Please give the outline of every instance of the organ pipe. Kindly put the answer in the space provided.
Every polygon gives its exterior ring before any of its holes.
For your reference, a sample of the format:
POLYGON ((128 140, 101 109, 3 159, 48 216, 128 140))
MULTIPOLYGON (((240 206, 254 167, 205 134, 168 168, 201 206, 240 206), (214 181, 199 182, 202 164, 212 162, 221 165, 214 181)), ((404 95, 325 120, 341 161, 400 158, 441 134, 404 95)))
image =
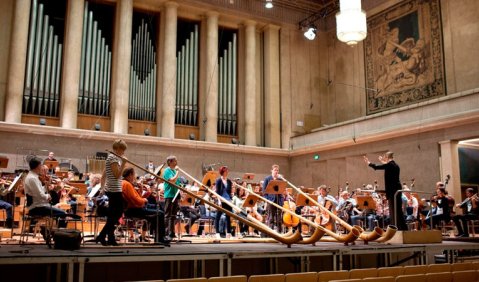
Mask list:
MULTIPOLYGON (((80 72, 79 95, 78 112, 84 114, 103 116, 110 114, 108 110, 110 93, 109 88, 110 83, 111 61, 111 53, 110 48, 103 34, 109 31, 102 31, 93 11, 89 11, 89 5, 86 1, 84 10, 82 44, 80 72)), ((98 19, 102 18, 98 14, 98 19)))
POLYGON ((218 67, 219 71, 218 96, 218 133, 228 135, 236 135, 236 100, 237 96, 236 85, 237 52, 236 41, 236 34, 233 34, 232 40, 228 43, 227 48, 223 50, 222 55, 219 59, 218 67))
POLYGON ((58 37, 55 33, 55 28, 50 22, 52 18, 48 15, 43 3, 38 3, 38 0, 33 0, 30 18, 29 31, 29 35, 27 47, 27 57, 25 86, 24 90, 22 112, 25 114, 29 114, 49 116, 58 116, 60 74, 61 74, 60 68, 62 60, 62 44, 58 41, 58 37))
POLYGON ((129 119, 152 121, 156 120, 155 110, 156 104, 156 54, 154 46, 147 23, 143 19, 134 36, 132 44, 132 54, 130 76, 129 110, 128 111, 129 119))

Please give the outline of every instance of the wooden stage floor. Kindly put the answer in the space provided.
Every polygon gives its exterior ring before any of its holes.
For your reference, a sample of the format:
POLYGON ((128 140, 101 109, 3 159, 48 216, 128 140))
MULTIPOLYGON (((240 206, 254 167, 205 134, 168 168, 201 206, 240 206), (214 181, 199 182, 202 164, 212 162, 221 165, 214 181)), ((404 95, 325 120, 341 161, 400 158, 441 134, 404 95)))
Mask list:
POLYGON ((192 238, 193 243, 171 243, 170 247, 158 246, 151 244, 124 244, 118 247, 104 247, 98 244, 88 242, 78 250, 71 251, 51 249, 39 240, 30 238, 30 244, 19 245, 14 236, 14 240, 4 238, 0 245, 0 272, 2 276, 15 278, 15 273, 21 272, 26 277, 43 277, 47 280, 76 281, 113 281, 142 280, 201 277, 225 276, 242 274, 246 275, 331 270, 402 265, 435 263, 435 257, 443 254, 446 260, 452 262, 456 260, 459 253, 464 251, 479 252, 479 245, 475 238, 458 241, 445 241, 435 244, 390 244, 370 242, 367 246, 362 242, 347 246, 341 243, 317 242, 315 246, 294 244, 289 248, 281 243, 241 243, 236 240, 223 239, 221 243, 192 238))

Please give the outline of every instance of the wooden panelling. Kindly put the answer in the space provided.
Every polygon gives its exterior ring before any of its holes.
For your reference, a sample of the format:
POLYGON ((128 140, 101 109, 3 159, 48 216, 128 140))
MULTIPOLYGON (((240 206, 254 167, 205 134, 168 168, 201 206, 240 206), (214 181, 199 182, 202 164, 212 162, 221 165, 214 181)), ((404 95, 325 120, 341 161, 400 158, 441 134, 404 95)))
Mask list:
POLYGON ((60 122, 59 118, 53 117, 47 117, 32 115, 22 115, 22 117, 21 122, 24 123, 28 124, 39 125, 40 123, 40 119, 43 118, 44 118, 47 126, 59 126, 60 122))
POLYGON ((78 115, 77 124, 77 128, 80 129, 92 130, 96 130, 95 125, 95 124, 99 124, 101 128, 97 131, 103 131, 108 132, 110 131, 110 127, 111 121, 110 117, 105 117, 89 115, 80 114, 78 115))

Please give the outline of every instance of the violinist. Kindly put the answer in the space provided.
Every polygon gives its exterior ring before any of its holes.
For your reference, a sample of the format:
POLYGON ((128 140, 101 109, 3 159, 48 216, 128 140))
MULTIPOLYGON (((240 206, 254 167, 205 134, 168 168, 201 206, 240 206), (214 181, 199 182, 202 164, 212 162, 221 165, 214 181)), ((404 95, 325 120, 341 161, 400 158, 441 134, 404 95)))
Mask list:
MULTIPOLYGON (((165 233, 164 212, 161 210, 149 209, 147 204, 148 200, 140 195, 140 191, 134 188, 135 176, 135 172, 133 168, 129 167, 123 170, 122 192, 122 196, 126 204, 125 215, 129 217, 146 219, 150 226, 150 235, 157 230, 156 226, 158 221, 158 239, 160 243, 167 243, 165 240, 165 233)), ((140 242, 148 242, 149 240, 146 235, 147 226, 143 224, 141 233, 140 242)))
MULTIPOLYGON (((66 216, 66 212, 58 208, 52 207, 50 203, 51 197, 43 187, 39 177, 43 172, 44 167, 40 158, 33 156, 29 161, 29 166, 30 170, 25 179, 24 184, 25 193, 27 198, 27 205, 29 208, 29 215, 46 216, 50 216, 59 218, 63 218, 66 216)), ((66 223, 63 221, 59 223, 59 227, 66 227, 66 223)))
POLYGON ((436 207, 431 209, 431 212, 426 219, 426 224, 430 226, 431 220, 432 217, 433 225, 436 226, 443 220, 448 222, 450 219, 450 215, 448 198, 446 197, 445 188, 443 187, 439 187, 436 191, 436 195, 432 197, 431 202, 436 205, 436 207))
POLYGON ((454 215, 453 219, 458 231, 457 237, 469 237, 467 221, 472 220, 477 220, 479 213, 479 207, 478 209, 479 200, 477 194, 473 194, 475 190, 472 188, 467 188, 465 194, 466 192, 466 199, 462 202, 456 205, 457 208, 463 208, 463 215, 454 215))
MULTIPOLYGON (((13 224, 13 220, 12 205, 9 203, 0 199, 0 209, 4 209, 6 212, 5 227, 8 228, 12 228, 13 224)), ((7 183, 4 179, 0 179, 0 187, 2 191, 4 190, 7 183)))

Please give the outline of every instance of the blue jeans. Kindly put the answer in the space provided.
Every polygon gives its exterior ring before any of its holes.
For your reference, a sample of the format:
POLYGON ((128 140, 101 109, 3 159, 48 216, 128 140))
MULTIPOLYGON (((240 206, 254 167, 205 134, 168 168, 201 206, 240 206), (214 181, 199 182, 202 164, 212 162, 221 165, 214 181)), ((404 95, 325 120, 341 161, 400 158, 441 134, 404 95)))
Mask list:
POLYGON ((6 219, 12 219, 13 215, 12 214, 12 205, 7 202, 0 200, 0 209, 5 209, 6 211, 6 219))

